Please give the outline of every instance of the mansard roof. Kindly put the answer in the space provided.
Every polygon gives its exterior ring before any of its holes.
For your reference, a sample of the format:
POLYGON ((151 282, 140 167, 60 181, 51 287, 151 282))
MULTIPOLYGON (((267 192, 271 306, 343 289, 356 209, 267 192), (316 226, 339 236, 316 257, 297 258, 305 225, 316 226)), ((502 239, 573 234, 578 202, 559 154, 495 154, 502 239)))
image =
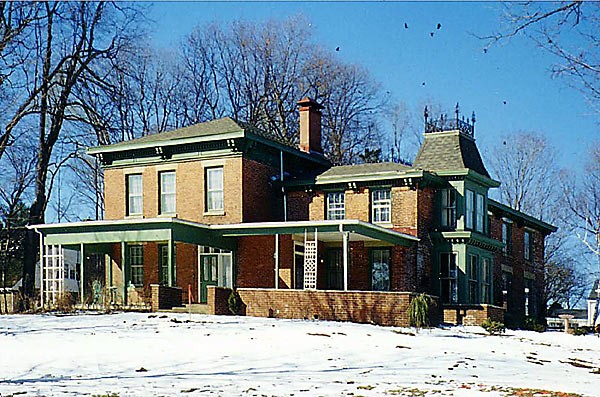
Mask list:
POLYGON ((446 131, 425 133, 423 144, 421 146, 414 162, 414 167, 429 171, 448 171, 465 169, 470 169, 490 179, 490 176, 484 165, 480 154, 475 143, 475 138, 457 130, 453 131, 446 131))

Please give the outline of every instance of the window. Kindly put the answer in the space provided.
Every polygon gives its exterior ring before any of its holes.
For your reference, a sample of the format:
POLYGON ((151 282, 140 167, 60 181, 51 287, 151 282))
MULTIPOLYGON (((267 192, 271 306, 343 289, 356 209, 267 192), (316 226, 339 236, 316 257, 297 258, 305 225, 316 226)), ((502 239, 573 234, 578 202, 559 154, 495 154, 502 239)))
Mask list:
POLYGON ((129 248, 129 256, 131 276, 130 280, 132 285, 138 286, 142 286, 144 281, 143 256, 143 246, 139 245, 130 245, 129 248))
POLYGON ((160 190, 160 214, 172 214, 176 213, 176 175, 174 171, 170 171, 168 172, 162 172, 159 174, 160 184, 159 188, 160 190))
POLYGON ((485 303, 487 304, 491 303, 490 294, 491 270, 491 260, 488 258, 482 258, 481 285, 481 303, 485 303))
POLYGON ((205 174, 206 188, 206 210, 209 212, 223 211, 224 210, 223 167, 215 167, 213 168, 206 168, 205 174))
POLYGON ((483 233, 485 228, 484 225, 484 221, 486 213, 485 211, 484 213, 484 196, 480 194, 476 194, 476 231, 482 233, 483 233))
POLYGON ((390 249, 373 249, 371 252, 371 285, 373 291, 389 291, 390 289, 390 249))
POLYGON ((127 215, 142 215, 143 209, 143 201, 142 178, 142 174, 132 174, 127 176, 127 194, 128 198, 127 207, 127 215))
POLYGON ((503 250, 504 255, 510 255, 512 251, 512 227, 511 223, 510 223, 505 220, 503 220, 502 225, 502 241, 504 245, 503 250))
POLYGON ((465 190, 465 229, 473 229, 474 211, 474 195, 473 191, 469 190, 465 190))
POLYGON ((524 259, 529 261, 533 260, 533 236, 531 232, 527 230, 524 233, 524 259))
POLYGON ((442 227, 452 228, 456 228, 456 191, 453 189, 445 189, 441 191, 442 202, 441 203, 441 223, 442 227))
POLYGON ((508 306, 512 296, 512 273, 503 270, 502 275, 502 286, 503 304, 506 304, 508 308, 508 306))
POLYGON ((474 255, 469 255, 468 271, 469 279, 469 303, 474 304, 479 303, 478 296, 479 270, 478 267, 478 257, 474 255))
POLYGON ((457 280, 456 253, 442 253, 440 256, 440 270, 441 292, 442 303, 456 303, 458 299, 457 280))
POLYGON ((341 220, 345 219, 345 192, 332 192, 327 194, 327 220, 341 220))
POLYGON ((168 266, 169 254, 168 245, 163 244, 158 246, 159 252, 159 283, 162 285, 168 285, 168 266))
POLYGON ((385 190, 374 190, 372 193, 372 221, 375 223, 387 223, 391 222, 391 191, 387 189, 385 190))

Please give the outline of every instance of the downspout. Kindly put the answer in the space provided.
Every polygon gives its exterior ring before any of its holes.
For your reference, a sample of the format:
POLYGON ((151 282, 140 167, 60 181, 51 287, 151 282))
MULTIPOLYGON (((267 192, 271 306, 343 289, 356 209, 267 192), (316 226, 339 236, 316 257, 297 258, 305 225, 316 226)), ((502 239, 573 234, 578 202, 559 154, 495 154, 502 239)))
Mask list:
MULTIPOLYGON (((287 220, 287 199, 284 186, 283 185, 284 174, 283 161, 283 152, 284 151, 280 150, 280 176, 281 190, 283 198, 283 219, 285 223, 287 220)), ((274 283, 275 289, 279 289, 279 234, 276 234, 275 237, 275 251, 274 251, 275 267, 274 283)))
MULTIPOLYGON (((44 279, 43 268, 44 270, 43 263, 44 258, 43 255, 43 234, 35 227, 33 227, 33 229, 40 237, 39 257, 40 269, 40 304, 43 309, 44 305, 44 279)), ((35 272, 34 274, 34 288, 35 286, 35 272)))

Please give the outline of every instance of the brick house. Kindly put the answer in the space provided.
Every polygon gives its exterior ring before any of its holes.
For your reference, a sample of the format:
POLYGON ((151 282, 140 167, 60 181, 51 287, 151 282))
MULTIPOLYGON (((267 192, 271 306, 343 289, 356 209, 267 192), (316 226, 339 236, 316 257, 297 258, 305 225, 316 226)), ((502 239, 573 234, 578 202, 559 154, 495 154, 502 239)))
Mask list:
MULTIPOLYGON (((252 126, 226 118, 89 150, 88 154, 99 157, 105 172, 105 220, 32 226, 41 235, 42 304, 52 303, 60 292, 60 279, 52 276, 61 265, 60 253, 63 247, 74 246, 87 254, 102 255, 105 259, 104 284, 109 301, 123 305, 150 305, 157 310, 190 301, 205 304, 213 314, 226 312, 226 300, 233 288, 237 289, 247 315, 345 320, 407 326, 406 307, 418 291, 435 296, 444 321, 454 323, 477 323, 488 317, 501 320, 505 310, 510 318, 521 319, 525 314, 543 318, 543 238, 556 228, 488 198, 488 190, 500 185, 488 175, 475 143, 472 124, 459 120, 426 120, 424 142, 412 166, 390 163, 332 166, 321 152, 321 106, 307 98, 300 101, 300 142, 297 148, 278 141, 252 126)), ((85 262, 81 264, 81 303, 90 301, 85 262)))

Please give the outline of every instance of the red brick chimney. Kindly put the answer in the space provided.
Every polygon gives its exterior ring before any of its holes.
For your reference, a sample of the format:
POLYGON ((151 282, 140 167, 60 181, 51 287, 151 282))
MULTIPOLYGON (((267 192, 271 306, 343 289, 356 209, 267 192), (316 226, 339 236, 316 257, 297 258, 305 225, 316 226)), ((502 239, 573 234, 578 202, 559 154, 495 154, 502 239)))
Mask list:
POLYGON ((314 152, 322 154, 321 139, 321 110, 323 106, 307 97, 302 99, 298 102, 300 115, 299 126, 300 138, 299 149, 307 153, 314 152))

